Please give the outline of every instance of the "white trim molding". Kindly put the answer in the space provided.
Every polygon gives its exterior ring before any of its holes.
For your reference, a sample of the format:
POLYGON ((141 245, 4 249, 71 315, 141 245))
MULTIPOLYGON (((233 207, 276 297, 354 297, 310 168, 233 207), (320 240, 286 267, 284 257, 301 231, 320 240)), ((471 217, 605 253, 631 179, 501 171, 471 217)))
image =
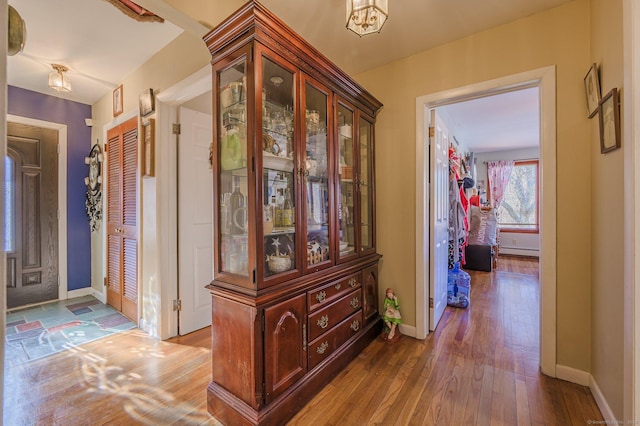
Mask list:
POLYGON ((428 145, 426 127, 428 109, 451 103, 498 94, 529 87, 538 87, 540 103, 540 143, 541 215, 540 219, 541 231, 541 254, 539 267, 541 284, 540 305, 540 366, 543 373, 552 377, 556 377, 556 273, 556 226, 556 71, 554 65, 423 96, 416 98, 416 275, 416 337, 423 340, 428 332, 429 259, 428 252, 429 243, 428 226, 429 221, 427 205, 428 198, 426 181, 429 171, 429 166, 425 149, 428 145))
MULTIPOLYGON (((602 423, 608 425, 613 425, 624 424, 616 419, 608 403, 604 395, 597 384, 594 377, 589 374, 589 381, 588 385, 604 420, 602 423)), ((629 423, 634 425, 635 423, 629 423)))

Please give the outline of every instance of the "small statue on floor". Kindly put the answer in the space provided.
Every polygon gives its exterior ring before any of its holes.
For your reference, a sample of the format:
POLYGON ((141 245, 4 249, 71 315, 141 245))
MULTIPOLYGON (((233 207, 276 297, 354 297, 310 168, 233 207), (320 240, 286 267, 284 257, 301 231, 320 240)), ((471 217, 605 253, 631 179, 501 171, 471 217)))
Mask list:
POLYGON ((388 288, 386 291, 386 295, 383 306, 384 311, 383 316, 385 327, 381 336, 382 339, 392 343, 400 339, 401 333, 397 329, 398 325, 402 323, 401 316, 399 309, 399 301, 392 288, 388 288))

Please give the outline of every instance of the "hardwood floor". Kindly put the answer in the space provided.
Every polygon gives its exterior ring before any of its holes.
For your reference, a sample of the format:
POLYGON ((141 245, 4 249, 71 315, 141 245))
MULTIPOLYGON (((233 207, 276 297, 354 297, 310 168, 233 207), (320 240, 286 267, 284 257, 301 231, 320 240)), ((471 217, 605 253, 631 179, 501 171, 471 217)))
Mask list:
POLYGON ((539 293, 537 260, 501 256, 495 272, 466 271, 471 275, 471 301, 468 309, 447 308, 435 332, 422 341, 405 337, 393 346, 376 340, 291 420, 290 425, 475 425, 584 425, 590 420, 603 420, 588 388, 542 375, 539 371, 539 324, 538 319, 539 293))
MULTIPOLYGON (((290 425, 480 425, 557 425, 586 424, 588 420, 603 420, 588 388, 540 375, 538 368, 538 292, 537 261, 501 257, 497 271, 491 273, 471 271, 471 303, 468 309, 447 308, 437 330, 422 341, 404 336, 398 343, 391 345, 377 339, 290 421, 290 425)), ((211 378, 210 329, 160 343, 139 331, 126 332, 21 366, 5 370, 4 424, 84 425, 89 424, 220 424, 206 412, 206 388, 211 378)))

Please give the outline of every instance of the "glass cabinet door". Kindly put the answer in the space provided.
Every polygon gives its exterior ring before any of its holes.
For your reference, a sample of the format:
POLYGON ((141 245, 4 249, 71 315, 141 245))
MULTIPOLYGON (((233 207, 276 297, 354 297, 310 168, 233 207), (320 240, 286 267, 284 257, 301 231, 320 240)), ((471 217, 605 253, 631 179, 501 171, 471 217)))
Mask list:
POLYGON ((220 239, 220 271, 247 277, 249 268, 248 255, 248 230, 249 216, 247 207, 248 195, 247 160, 247 108, 245 86, 246 88, 246 62, 244 59, 218 72, 216 80, 218 84, 218 130, 217 139, 220 177, 218 181, 220 198, 218 214, 220 239))
POLYGON ((295 73, 262 56, 262 106, 261 117, 262 141, 263 201, 262 205, 264 269, 264 278, 296 269, 296 193, 294 162, 296 154, 294 144, 295 119, 294 115, 295 73))
POLYGON ((305 159, 304 163, 305 205, 307 256, 307 268, 319 267, 323 263, 334 257, 330 255, 330 229, 329 214, 330 210, 329 201, 329 159, 328 140, 329 99, 328 90, 321 90, 307 81, 304 86, 305 120, 305 159))
POLYGON ((372 174, 373 163, 372 150, 372 138, 373 124, 361 116, 359 122, 359 167, 358 186, 360 197, 360 239, 361 237, 360 251, 364 252, 373 247, 374 231, 373 226, 374 222, 373 217, 373 201, 372 174))
POLYGON ((355 212, 354 157, 353 134, 354 111, 339 103, 338 108, 338 169, 339 183, 337 187, 338 220, 339 254, 340 259, 354 254, 356 245, 356 234, 354 226, 355 212))

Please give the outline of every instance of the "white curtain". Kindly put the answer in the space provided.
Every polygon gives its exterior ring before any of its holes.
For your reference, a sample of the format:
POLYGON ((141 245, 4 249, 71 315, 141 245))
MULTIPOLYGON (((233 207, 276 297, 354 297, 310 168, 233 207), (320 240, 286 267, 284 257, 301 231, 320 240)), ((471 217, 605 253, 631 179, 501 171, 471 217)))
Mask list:
POLYGON ((501 161, 487 162, 488 181, 490 190, 490 195, 493 207, 497 211, 504 197, 504 193, 508 184, 511 173, 513 168, 514 162, 513 160, 505 160, 501 161))

